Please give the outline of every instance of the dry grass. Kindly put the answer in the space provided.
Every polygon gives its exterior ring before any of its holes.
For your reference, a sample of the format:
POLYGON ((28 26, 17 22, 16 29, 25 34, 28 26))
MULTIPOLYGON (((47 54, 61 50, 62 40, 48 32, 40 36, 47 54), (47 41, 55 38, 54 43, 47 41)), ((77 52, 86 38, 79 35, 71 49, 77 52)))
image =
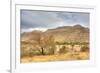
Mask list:
POLYGON ((89 52, 80 52, 78 53, 70 53, 64 54, 50 55, 46 55, 42 56, 44 55, 39 56, 27 57, 25 57, 21 58, 21 63, 25 63, 36 62, 43 62, 56 61, 62 61, 75 60, 85 60, 89 59, 89 52))

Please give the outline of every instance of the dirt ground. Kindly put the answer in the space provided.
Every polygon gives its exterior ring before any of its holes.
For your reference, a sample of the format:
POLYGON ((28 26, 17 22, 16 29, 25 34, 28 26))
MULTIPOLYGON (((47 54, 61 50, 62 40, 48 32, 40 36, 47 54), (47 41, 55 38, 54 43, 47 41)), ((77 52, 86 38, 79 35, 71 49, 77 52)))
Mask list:
POLYGON ((50 55, 46 55, 42 56, 44 55, 40 56, 26 57, 21 58, 21 63, 25 63, 38 62, 43 62, 56 61, 66 61, 71 60, 69 61, 74 60, 88 60, 89 58, 89 52, 81 52, 77 53, 70 53, 64 54, 50 55))

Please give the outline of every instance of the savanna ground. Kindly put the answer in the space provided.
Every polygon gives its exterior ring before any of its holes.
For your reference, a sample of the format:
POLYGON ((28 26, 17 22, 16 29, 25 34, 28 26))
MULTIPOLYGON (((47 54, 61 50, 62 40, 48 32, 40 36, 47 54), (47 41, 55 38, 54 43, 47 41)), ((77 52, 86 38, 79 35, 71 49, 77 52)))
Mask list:
POLYGON ((71 42, 72 41, 68 42, 66 41, 60 42, 56 42, 55 43, 54 38, 53 36, 50 36, 41 38, 39 37, 37 40, 37 44, 31 43, 29 42, 31 41, 22 41, 21 44, 21 63, 25 63, 38 62, 43 62, 58 61, 66 61, 81 60, 88 60, 89 58, 89 52, 90 48, 89 47, 89 43, 87 42, 75 42, 77 41, 71 42))
POLYGON ((69 53, 63 54, 49 55, 43 55, 30 57, 25 56, 27 57, 22 57, 21 59, 21 63, 25 63, 38 62, 44 62, 57 61, 67 61, 80 60, 88 60, 89 58, 89 52, 76 52, 74 53, 69 53))

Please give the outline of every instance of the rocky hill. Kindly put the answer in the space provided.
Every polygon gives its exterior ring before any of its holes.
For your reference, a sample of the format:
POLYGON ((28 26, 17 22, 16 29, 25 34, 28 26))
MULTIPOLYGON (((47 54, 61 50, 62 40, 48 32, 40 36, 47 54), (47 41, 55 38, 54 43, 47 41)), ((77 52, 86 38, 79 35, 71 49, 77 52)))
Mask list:
POLYGON ((79 42, 89 42, 89 28, 84 27, 80 25, 76 25, 74 26, 66 26, 60 27, 53 29, 49 29, 46 31, 45 32, 39 31, 25 32, 21 34, 21 41, 29 41, 36 42, 40 39, 39 38, 47 36, 51 36, 51 34, 54 38, 54 41, 59 42, 64 42, 62 41, 68 42, 72 42, 70 41, 74 42, 72 41, 79 42))

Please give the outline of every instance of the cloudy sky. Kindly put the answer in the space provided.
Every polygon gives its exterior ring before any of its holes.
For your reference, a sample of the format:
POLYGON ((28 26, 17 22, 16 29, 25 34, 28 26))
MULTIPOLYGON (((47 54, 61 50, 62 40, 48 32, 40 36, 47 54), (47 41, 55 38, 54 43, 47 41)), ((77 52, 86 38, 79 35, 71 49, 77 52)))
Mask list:
POLYGON ((89 27, 89 13, 85 13, 73 12, 55 12, 45 11, 41 11, 27 10, 21 10, 20 14, 21 16, 21 32, 28 32, 33 30, 37 30, 46 31, 48 29, 50 29, 63 26, 72 26, 76 24, 79 24, 86 27, 89 27))

